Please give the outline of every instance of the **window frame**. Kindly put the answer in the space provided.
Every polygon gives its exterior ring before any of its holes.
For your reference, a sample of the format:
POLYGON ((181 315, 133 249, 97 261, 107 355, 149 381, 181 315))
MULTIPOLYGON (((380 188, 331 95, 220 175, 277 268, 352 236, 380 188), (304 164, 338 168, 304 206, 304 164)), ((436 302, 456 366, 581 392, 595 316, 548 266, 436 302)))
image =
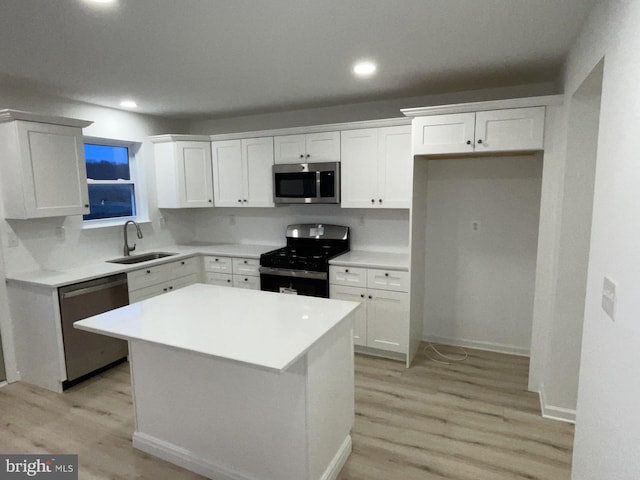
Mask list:
POLYGON ((143 179, 144 177, 140 173, 140 167, 139 156, 142 143, 106 138, 83 136, 83 149, 85 144, 102 145, 116 147, 124 147, 128 148, 130 180, 92 180, 87 177, 87 185, 119 185, 132 184, 134 188, 135 216, 112 217, 99 219, 82 220, 82 228, 85 229, 97 228, 123 225, 127 220, 133 220, 139 223, 144 223, 149 222, 148 217, 148 205, 142 200, 146 197, 141 193, 145 190, 143 179))

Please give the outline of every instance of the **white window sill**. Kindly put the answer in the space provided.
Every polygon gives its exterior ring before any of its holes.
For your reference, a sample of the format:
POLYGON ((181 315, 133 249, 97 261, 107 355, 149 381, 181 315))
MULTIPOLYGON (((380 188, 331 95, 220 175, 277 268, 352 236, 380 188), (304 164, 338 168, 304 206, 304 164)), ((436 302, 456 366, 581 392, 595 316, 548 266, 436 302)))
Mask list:
POLYGON ((149 224, 153 223, 147 218, 124 217, 116 219, 95 220, 89 221, 83 221, 82 230, 96 229, 101 228, 122 227, 126 221, 132 220, 140 225, 149 224))

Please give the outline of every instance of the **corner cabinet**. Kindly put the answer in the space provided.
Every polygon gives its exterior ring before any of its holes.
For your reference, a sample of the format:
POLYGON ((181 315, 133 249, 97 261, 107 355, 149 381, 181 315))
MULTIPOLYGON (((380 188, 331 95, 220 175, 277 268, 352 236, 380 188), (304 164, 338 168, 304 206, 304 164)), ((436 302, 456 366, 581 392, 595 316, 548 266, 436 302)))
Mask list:
POLYGON ((474 154, 515 151, 534 151, 543 149, 543 142, 545 107, 527 107, 437 115, 419 116, 413 119, 413 154, 420 155, 474 154))
POLYGON ((156 170, 157 199, 159 208, 204 208, 213 207, 212 165, 210 140, 206 137, 201 138, 194 136, 170 135, 163 135, 150 138, 154 145, 154 154, 156 170))
POLYGON ((273 137, 261 137, 248 139, 215 141, 211 142, 213 161, 214 198, 216 207, 274 207, 273 196, 272 171, 274 160, 274 150, 273 137))
POLYGON ((350 130, 341 131, 341 192, 342 196, 341 207, 346 208, 409 208, 411 204, 412 172, 411 137, 411 125, 350 130))
POLYGON ((10 110, 0 110, 0 172, 5 213, 7 219, 22 219, 89 214, 89 202, 82 128, 89 126, 92 122, 60 117, 51 117, 10 110))

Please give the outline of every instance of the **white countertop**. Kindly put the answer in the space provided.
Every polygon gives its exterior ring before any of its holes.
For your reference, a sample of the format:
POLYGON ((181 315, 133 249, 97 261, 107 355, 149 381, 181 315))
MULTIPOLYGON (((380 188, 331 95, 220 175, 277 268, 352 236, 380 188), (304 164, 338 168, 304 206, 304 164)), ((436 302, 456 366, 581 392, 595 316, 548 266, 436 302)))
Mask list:
POLYGON ((220 244, 218 245, 173 245, 160 247, 140 252, 136 251, 134 255, 148 253, 151 251, 173 253, 177 254, 161 259, 126 265, 106 262, 108 260, 67 269, 51 270, 41 270, 7 275, 7 281, 54 288, 114 274, 132 271, 151 266, 170 262, 186 258, 195 255, 215 255, 258 259, 262 253, 279 248, 278 246, 268 245, 220 244))
POLYGON ((361 304, 356 302, 292 295, 200 284, 195 284, 182 289, 76 322, 76 328, 128 340, 137 340, 186 350, 282 373, 300 358, 321 338, 361 304))
POLYGON ((344 254, 330 260, 330 265, 335 265, 353 267, 374 268, 405 271, 409 271, 409 254, 403 254, 365 251, 359 250, 352 250, 344 254))

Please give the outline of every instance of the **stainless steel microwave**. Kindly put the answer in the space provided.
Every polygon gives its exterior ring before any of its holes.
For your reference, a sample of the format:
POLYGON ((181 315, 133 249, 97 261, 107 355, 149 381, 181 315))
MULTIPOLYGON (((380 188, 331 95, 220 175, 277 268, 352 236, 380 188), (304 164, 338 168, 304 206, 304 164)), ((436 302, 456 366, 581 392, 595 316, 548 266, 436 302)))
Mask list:
POLYGON ((275 204, 314 203, 340 203, 340 162, 325 162, 323 163, 279 164, 273 166, 274 200, 275 204))

